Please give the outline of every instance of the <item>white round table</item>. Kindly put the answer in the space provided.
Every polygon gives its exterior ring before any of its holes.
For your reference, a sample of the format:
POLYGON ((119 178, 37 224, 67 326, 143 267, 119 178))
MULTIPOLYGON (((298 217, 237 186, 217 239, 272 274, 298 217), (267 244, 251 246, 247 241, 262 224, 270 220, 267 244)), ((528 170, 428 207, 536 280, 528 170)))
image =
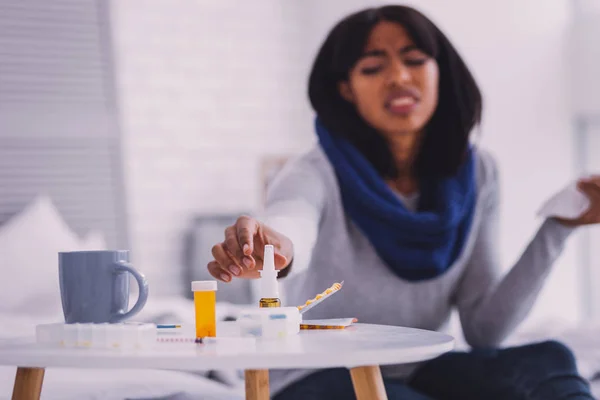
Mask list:
MULTIPOLYGON (((364 324, 355 324, 343 330, 306 330, 297 335, 281 339, 236 340, 225 336, 221 342, 206 344, 183 343, 179 344, 157 343, 154 348, 134 351, 103 350, 74 348, 51 348, 36 344, 33 338, 0 341, 0 365, 19 366, 12 398, 24 399, 39 399, 43 380, 44 368, 51 367, 86 368, 118 368, 192 370, 246 369, 246 391, 248 399, 269 399, 268 369, 348 367, 358 399, 386 399, 379 365, 411 363, 431 359, 453 349, 455 339, 443 333, 400 327, 364 324)), ((232 322, 220 324, 218 330, 224 328, 232 322)))

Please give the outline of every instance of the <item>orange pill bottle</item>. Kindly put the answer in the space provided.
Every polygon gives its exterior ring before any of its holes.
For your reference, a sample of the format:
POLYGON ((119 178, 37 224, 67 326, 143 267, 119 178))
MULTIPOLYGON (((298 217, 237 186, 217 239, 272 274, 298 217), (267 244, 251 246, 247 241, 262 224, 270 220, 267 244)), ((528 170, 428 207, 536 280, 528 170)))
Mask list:
POLYGON ((195 320, 196 339, 200 339, 206 337, 216 337, 216 301, 217 281, 193 281, 191 287, 194 298, 195 320))

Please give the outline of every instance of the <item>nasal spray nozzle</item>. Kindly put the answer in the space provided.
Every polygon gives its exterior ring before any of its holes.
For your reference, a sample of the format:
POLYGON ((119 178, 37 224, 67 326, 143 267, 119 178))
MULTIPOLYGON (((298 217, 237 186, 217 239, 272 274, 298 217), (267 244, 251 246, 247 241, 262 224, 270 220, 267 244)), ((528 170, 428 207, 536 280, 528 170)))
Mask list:
POLYGON ((262 270, 260 272, 260 283, 261 297, 259 305, 261 307, 280 307, 281 303, 279 297, 279 291, 277 278, 278 272, 275 268, 274 253, 274 249, 273 245, 265 245, 264 249, 263 266, 262 270))

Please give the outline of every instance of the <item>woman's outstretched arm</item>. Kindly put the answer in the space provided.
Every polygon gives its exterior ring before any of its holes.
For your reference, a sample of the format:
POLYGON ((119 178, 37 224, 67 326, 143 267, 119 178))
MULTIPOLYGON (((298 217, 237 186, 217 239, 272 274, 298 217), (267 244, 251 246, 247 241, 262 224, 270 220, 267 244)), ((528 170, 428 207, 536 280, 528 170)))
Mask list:
POLYGON ((518 260, 506 275, 501 276, 498 251, 499 225, 499 198, 498 181, 495 163, 491 157, 485 161, 487 186, 482 212, 482 218, 467 267, 455 294, 455 300, 459 313, 465 339, 473 347, 489 347, 499 345, 527 315, 534 303, 555 261, 562 253, 566 240, 574 229, 564 226, 552 218, 544 221, 518 260))

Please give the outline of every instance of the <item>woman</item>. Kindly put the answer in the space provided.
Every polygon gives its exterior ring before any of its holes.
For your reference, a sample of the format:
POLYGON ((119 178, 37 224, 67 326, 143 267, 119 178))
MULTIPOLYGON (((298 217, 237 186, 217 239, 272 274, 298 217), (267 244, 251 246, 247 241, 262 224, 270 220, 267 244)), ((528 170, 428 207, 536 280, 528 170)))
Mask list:
MULTIPOLYGON (((257 278, 264 244, 273 244, 287 304, 300 304, 335 281, 346 281, 342 292, 311 311, 311 318, 355 316, 362 322, 407 326, 432 330, 442 330, 452 310, 457 308, 465 337, 473 351, 453 352, 423 364, 382 368, 389 399, 592 399, 586 382, 578 374, 572 353, 560 343, 548 342, 498 350, 494 350, 528 313, 565 241, 576 226, 600 222, 600 180, 583 180, 579 187, 592 199, 589 211, 576 220, 547 219, 510 272, 500 278, 497 253, 498 180, 495 162, 487 152, 470 144, 470 133, 481 117, 482 101, 476 82, 453 46, 431 21, 413 9, 396 5, 358 12, 344 19, 333 29, 319 51, 310 76, 309 97, 317 116, 315 126, 320 145, 287 165, 270 186, 265 217, 259 220, 244 216, 226 230, 224 241, 213 247, 214 260, 207 266, 213 276, 227 283, 234 277, 257 278)), ((277 399, 354 399, 350 377, 346 368, 314 371, 271 371, 271 386, 277 399)))

